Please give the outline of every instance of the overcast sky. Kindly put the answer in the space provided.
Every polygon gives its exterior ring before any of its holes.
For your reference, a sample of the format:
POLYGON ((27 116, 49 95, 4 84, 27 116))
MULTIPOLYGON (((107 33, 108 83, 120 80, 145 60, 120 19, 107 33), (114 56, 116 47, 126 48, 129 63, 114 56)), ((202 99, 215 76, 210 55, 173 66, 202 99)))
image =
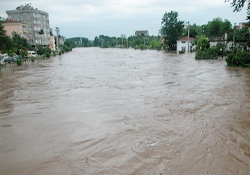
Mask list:
POLYGON ((128 36, 134 35, 135 30, 148 30, 150 35, 158 35, 158 32, 161 27, 162 18, 165 12, 177 11, 179 15, 178 19, 186 22, 190 21, 191 25, 195 23, 199 25, 205 24, 217 17, 221 17, 223 20, 228 19, 232 24, 246 21, 246 4, 242 12, 233 12, 233 9, 229 3, 225 3, 224 0, 31 0, 27 1, 23 0, 0 0, 0 16, 7 19, 6 10, 15 10, 17 6, 23 5, 27 3, 31 3, 31 6, 38 9, 49 13, 50 25, 51 28, 60 27, 60 34, 68 38, 77 36, 86 37, 93 40, 95 36, 104 35, 119 37, 122 33, 128 36))

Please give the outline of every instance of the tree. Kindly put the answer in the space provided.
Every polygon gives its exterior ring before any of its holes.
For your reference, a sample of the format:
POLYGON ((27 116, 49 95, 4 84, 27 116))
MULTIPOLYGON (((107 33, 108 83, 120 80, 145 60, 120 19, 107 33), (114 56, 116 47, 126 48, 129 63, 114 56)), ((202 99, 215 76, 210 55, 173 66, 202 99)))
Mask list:
POLYGON ((43 29, 42 29, 37 33, 41 35, 41 45, 43 41, 42 42, 42 37, 44 33, 43 29))
POLYGON ((184 26, 184 22, 182 21, 178 21, 178 12, 174 12, 172 11, 169 13, 166 12, 163 17, 162 20, 161 24, 163 25, 160 31, 161 35, 163 36, 165 40, 165 44, 166 44, 169 50, 176 50, 176 40, 180 37, 182 36, 184 26))
POLYGON ((15 43, 16 43, 18 51, 22 50, 26 50, 31 48, 31 47, 28 43, 27 39, 22 37, 15 32, 12 33, 12 38, 15 43))
POLYGON ((208 36, 219 37, 217 36, 222 36, 227 32, 229 32, 232 28, 232 27, 231 23, 227 20, 224 21, 220 18, 214 18, 211 22, 210 20, 206 26, 204 26, 205 30, 205 34, 208 36))
POLYGON ((195 43, 198 50, 204 50, 210 47, 209 40, 205 35, 201 35, 197 37, 196 36, 195 43))
POLYGON ((7 52, 8 52, 12 53, 16 51, 16 45, 13 41, 8 35, 7 37, 6 30, 4 30, 4 28, 0 22, 0 51, 4 53, 7 52))
MULTIPOLYGON (((248 1, 248 5, 247 9, 248 13, 250 9, 250 0, 232 0, 232 1, 231 3, 233 8, 234 8, 234 12, 237 11, 237 12, 241 11, 247 1, 248 1)), ((224 1, 226 2, 230 2, 231 0, 226 0, 224 1)))
MULTIPOLYGON (((201 34, 201 29, 202 31, 201 26, 199 26, 195 24, 191 25, 189 25, 189 36, 195 38, 197 35, 201 34)), ((183 32, 183 37, 188 35, 188 27, 186 27, 184 33, 183 32)))

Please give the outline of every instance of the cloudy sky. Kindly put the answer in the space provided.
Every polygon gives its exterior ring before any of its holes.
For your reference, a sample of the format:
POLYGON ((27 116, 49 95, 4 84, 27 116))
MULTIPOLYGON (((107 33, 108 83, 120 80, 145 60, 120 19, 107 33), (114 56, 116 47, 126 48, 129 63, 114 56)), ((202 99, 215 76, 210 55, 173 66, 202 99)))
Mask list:
POLYGON ((199 25, 206 24, 214 18, 219 17, 223 19, 228 19, 232 24, 241 22, 245 22, 246 16, 246 7, 240 12, 233 12, 230 3, 225 3, 224 0, 31 0, 27 1, 23 0, 0 0, 0 16, 7 19, 6 10, 14 10, 17 6, 29 3, 35 8, 49 13, 50 23, 50 28, 60 27, 60 34, 61 34, 68 38, 79 36, 86 37, 93 40, 95 36, 103 35, 114 36, 119 36, 122 34, 129 36, 134 35, 135 30, 148 30, 150 35, 158 35, 158 32, 161 27, 161 22, 164 12, 177 11, 179 15, 178 19, 186 22, 190 21, 191 25, 195 23, 199 25))

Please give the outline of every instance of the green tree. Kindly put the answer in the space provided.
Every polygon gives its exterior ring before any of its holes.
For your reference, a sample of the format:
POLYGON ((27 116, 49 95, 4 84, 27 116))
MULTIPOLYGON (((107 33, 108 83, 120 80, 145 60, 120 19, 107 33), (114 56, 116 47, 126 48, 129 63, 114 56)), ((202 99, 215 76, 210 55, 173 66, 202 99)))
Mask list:
POLYGON ((42 41, 43 38, 42 37, 44 33, 43 29, 41 29, 38 33, 40 36, 41 34, 41 44, 43 44, 42 41))
POLYGON ((165 44, 167 45, 168 50, 176 50, 176 40, 180 37, 182 36, 184 26, 184 22, 178 20, 178 12, 174 12, 172 11, 169 13, 166 12, 163 17, 162 20, 161 24, 163 25, 160 31, 161 35, 163 36, 165 40, 165 44))
POLYGON ((219 37, 224 35, 226 33, 224 32, 229 32, 232 28, 232 27, 231 23, 227 20, 224 21, 220 18, 214 18, 213 20, 208 22, 208 24, 204 26, 205 30, 205 34, 208 36, 219 37))
POLYGON ((16 45, 12 39, 8 36, 7 37, 6 30, 4 30, 4 28, 0 22, 0 51, 4 53, 9 52, 11 54, 13 54, 13 52, 16 52, 17 48, 16 50, 16 45))
MULTIPOLYGON (((201 26, 199 26, 195 24, 191 25, 189 27, 189 36, 194 38, 201 33, 201 26)), ((188 35, 188 29, 186 26, 184 36, 183 37, 188 35)))
POLYGON ((247 9, 248 13, 250 9, 250 0, 232 0, 232 3, 231 0, 225 0, 225 2, 231 2, 233 9, 234 7, 234 13, 236 11, 238 11, 236 12, 241 11, 245 4, 246 3, 248 2, 247 9))
POLYGON ((209 40, 205 35, 201 35, 197 37, 196 36, 195 43, 198 51, 199 50, 204 50, 210 47, 209 40))
POLYGON ((240 43, 241 47, 245 48, 246 47, 250 47, 250 32, 248 28, 249 27, 245 27, 245 28, 235 30, 234 32, 233 30, 229 33, 228 37, 228 41, 233 41, 233 38, 235 34, 235 41, 236 43, 240 43))
POLYGON ((24 50, 30 49, 31 47, 28 43, 27 39, 22 37, 15 32, 12 33, 12 38, 13 40, 16 44, 18 51, 19 54, 19 51, 24 50))

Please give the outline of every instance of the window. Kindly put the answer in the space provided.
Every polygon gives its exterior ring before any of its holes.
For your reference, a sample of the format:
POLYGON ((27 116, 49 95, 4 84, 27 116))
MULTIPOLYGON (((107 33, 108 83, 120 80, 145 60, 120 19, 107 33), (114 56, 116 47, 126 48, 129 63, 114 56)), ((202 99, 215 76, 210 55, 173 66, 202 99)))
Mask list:
POLYGON ((182 41, 182 43, 186 43, 186 41, 182 41))

